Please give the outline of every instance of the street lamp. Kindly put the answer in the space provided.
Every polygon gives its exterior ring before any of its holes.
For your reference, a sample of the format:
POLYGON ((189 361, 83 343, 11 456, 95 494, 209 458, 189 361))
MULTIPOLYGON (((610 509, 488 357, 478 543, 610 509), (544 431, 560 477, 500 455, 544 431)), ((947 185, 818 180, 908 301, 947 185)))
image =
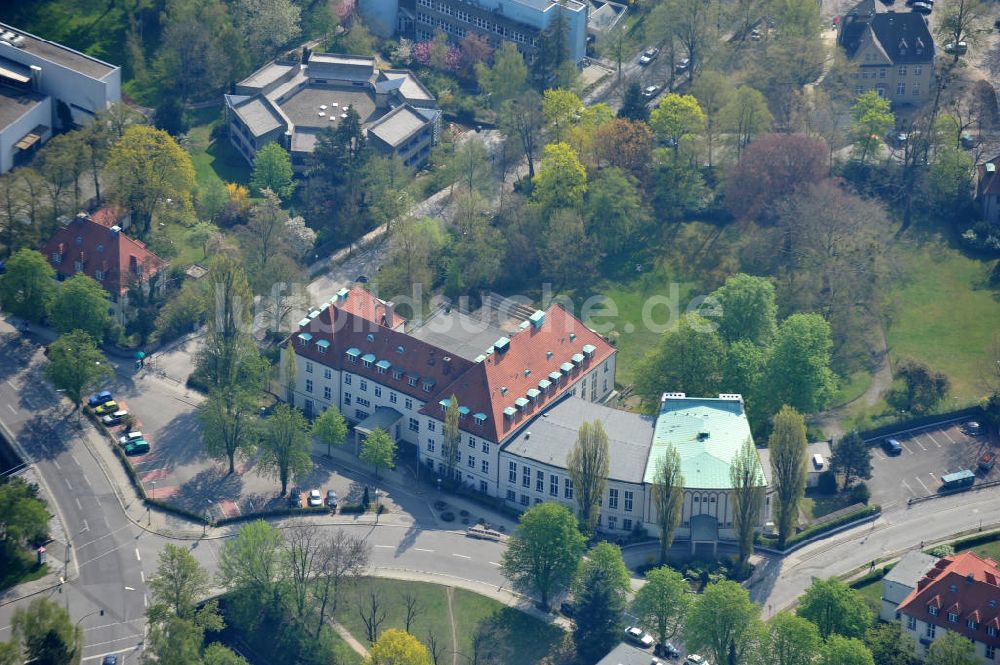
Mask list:
POLYGON ((95 614, 99 614, 100 616, 104 616, 105 611, 102 607, 101 609, 95 610, 87 614, 80 618, 75 624, 78 628, 80 624, 81 624, 83 620, 95 614))
POLYGON ((378 524, 380 515, 379 490, 380 489, 376 488, 374 494, 375 494, 376 514, 376 518, 375 523, 378 524))

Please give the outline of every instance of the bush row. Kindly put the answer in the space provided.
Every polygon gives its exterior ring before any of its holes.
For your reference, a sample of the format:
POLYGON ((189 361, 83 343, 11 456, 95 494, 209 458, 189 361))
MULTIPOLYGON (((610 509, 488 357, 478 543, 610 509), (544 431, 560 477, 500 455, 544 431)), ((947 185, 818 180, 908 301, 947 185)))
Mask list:
MULTIPOLYGON (((785 552, 801 542, 863 518, 880 513, 881 509, 879 505, 870 505, 842 515, 835 519, 820 525, 809 527, 789 538, 786 542, 785 552)), ((760 545, 777 550, 778 544, 777 538, 762 537, 759 538, 760 545)))
POLYGON ((850 582, 849 585, 852 589, 859 589, 871 583, 879 581, 887 575, 893 568, 896 564, 892 563, 884 566, 866 574, 850 582))
POLYGON ((915 417, 902 417, 894 422, 859 433, 867 441, 884 437, 894 433, 927 425, 954 418, 972 417, 982 412, 978 406, 972 406, 958 410, 940 413, 936 413, 915 417))

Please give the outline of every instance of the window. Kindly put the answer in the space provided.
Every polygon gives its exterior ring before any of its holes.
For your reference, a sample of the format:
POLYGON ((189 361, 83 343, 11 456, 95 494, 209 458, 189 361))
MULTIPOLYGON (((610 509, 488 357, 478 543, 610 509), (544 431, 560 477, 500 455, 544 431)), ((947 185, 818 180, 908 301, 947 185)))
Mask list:
POLYGON ((558 476, 550 473, 550 479, 549 494, 552 496, 558 497, 558 488, 559 484, 558 480, 558 476))
POLYGON ((519 503, 523 506, 528 506, 529 504, 529 498, 527 495, 521 494, 519 503))
POLYGON ((367 392, 368 386, 368 384, 366 380, 362 379, 360 382, 360 390, 363 392, 367 392))
POLYGON ((540 493, 544 492, 545 476, 544 472, 540 470, 536 470, 536 474, 535 491, 540 493))
POLYGON ((427 423, 427 427, 428 431, 433 432, 437 431, 436 430, 436 424, 434 420, 430 419, 428 419, 427 423))
POLYGON ((417 377, 411 377, 408 377, 408 385, 412 387, 415 387, 417 383, 417 377))
POLYGON ((971 618, 967 620, 967 627, 973 630, 977 629, 977 625, 974 619, 971 618))
POLYGON ((484 475, 489 473, 489 461, 484 459, 481 462, 481 471, 484 475))
POLYGON ((357 357, 353 355, 348 355, 349 361, 350 362, 356 364, 357 357))
POLYGON ((345 374, 344 377, 344 381, 345 385, 352 385, 352 375, 350 374, 345 374))
POLYGON ((103 281, 104 279, 104 272, 100 270, 96 270, 95 273, 95 279, 98 281, 103 281))
POLYGON ((921 76, 922 74, 922 66, 920 65, 915 65, 913 70, 914 76, 921 76))
POLYGON ((310 378, 305 381, 305 389, 307 393, 312 393, 313 391, 313 382, 310 378))
POLYGON ((934 639, 936 631, 936 627, 933 623, 928 623, 926 629, 925 633, 927 638, 934 639))
POLYGON ((328 379, 326 380, 332 379, 332 370, 328 368, 324 368, 324 379, 328 379))
POLYGON ((344 395, 344 404, 346 405, 350 405, 352 401, 352 394, 349 392, 345 392, 344 395))
POLYGON ((568 477, 564 479, 564 499, 573 499, 573 481, 568 477))
POLYGON ((516 499, 516 495, 514 491, 512 490, 507 490, 506 495, 506 497, 507 501, 514 502, 516 499))
POLYGON ((390 403, 395 404, 398 402, 398 394, 394 392, 390 391, 390 403))
POLYGON ((914 84, 911 88, 911 95, 915 97, 921 96, 920 95, 920 89, 919 85, 914 84))
POLYGON ((307 361, 306 364, 306 372, 311 374, 314 370, 313 363, 307 361))
POLYGON ((474 469, 476 465, 476 459, 473 455, 469 455, 467 461, 467 466, 474 469))
POLYGON ((363 360, 363 364, 365 368, 370 368, 372 364, 370 360, 363 360))
POLYGON ((324 399, 328 401, 332 399, 332 391, 330 386, 324 386, 323 392, 324 394, 324 399))
POLYGON ((996 648, 992 645, 985 645, 985 657, 990 660, 995 660, 995 654, 996 648))
POLYGON ((356 409, 355 411, 355 415, 358 420, 361 420, 367 417, 367 414, 364 410, 360 409, 356 409))
POLYGON ((509 469, 508 478, 510 483, 517 483, 517 464, 512 461, 509 464, 509 469))
POLYGON ((419 432, 419 424, 418 419, 410 417, 409 420, 409 431, 419 432))
POLYGON ((912 631, 916 631, 916 618, 912 616, 907 616, 907 629, 912 631))
POLYGON ((905 82, 901 81, 897 83, 896 94, 901 96, 905 94, 905 82))
POLYGON ((355 399, 355 403, 362 406, 366 407, 370 407, 371 405, 370 401, 366 399, 359 397, 355 399))
POLYGON ((610 488, 608 491, 608 509, 618 509, 619 496, 619 492, 617 488, 610 488))
POLYGON ((997 630, 995 627, 991 626, 987 628, 987 632, 990 637, 997 637, 997 630))
POLYGON ((523 466, 522 469, 522 486, 528 488, 526 487, 530 487, 531 476, 531 472, 528 466, 523 466))
POLYGON ((482 440, 481 451, 485 454, 489 454, 490 452, 490 446, 488 442, 484 440, 483 442, 482 440))
POLYGON ((413 410, 413 400, 409 398, 406 398, 404 404, 405 408, 409 410, 413 410))
POLYGON ((632 512, 633 508, 634 492, 629 490, 624 490, 624 512, 632 512))
POLYGON ((436 446, 434 439, 428 438, 427 443, 427 451, 431 453, 435 452, 436 446))
POLYGON ((377 368, 377 372, 380 374, 385 374, 386 372, 386 368, 382 366, 378 366, 377 368))
POLYGON ((864 91, 864 90, 863 86, 859 85, 855 86, 854 93, 857 95, 861 95, 864 91))
POLYGON ((607 516, 607 528, 610 530, 615 530, 617 527, 617 518, 614 516, 607 516))
POLYGON ((486 481, 480 480, 479 483, 479 491, 484 494, 488 493, 488 484, 486 481))
POLYGON ((958 615, 957 614, 949 611, 947 617, 949 622, 956 623, 957 623, 958 619, 958 615))
POLYGON ((476 445, 474 437, 470 437, 468 442, 468 446, 469 448, 474 450, 476 449, 476 445))
POLYGON ((939 608, 936 607, 936 606, 930 605, 928 607, 928 613, 932 616, 937 616, 939 612, 939 608))
POLYGON ((879 73, 879 78, 882 79, 886 78, 887 71, 886 68, 880 68, 879 73))
POLYGON ((381 397, 382 395, 382 390, 381 386, 377 385, 376 385, 374 389, 375 398, 376 397, 381 397))
POLYGON ((83 265, 81 261, 75 261, 74 264, 74 270, 77 272, 82 272, 83 270, 83 265))
POLYGON ((622 524, 622 529, 626 531, 631 531, 632 529, 632 520, 628 518, 624 518, 622 524))

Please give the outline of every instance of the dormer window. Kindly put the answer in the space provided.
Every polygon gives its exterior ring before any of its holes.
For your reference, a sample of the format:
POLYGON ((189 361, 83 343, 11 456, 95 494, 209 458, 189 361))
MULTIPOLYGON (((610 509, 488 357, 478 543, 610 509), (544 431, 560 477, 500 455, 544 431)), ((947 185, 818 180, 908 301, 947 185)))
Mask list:
POLYGON ((929 605, 928 608, 928 614, 932 616, 937 616, 939 611, 937 607, 933 605, 929 605))
POLYGON ((958 619, 958 615, 956 613, 950 612, 949 612, 947 616, 949 622, 953 623, 957 623, 958 619))
POLYGON ((79 272, 78 273, 83 271, 83 265, 81 261, 75 261, 74 264, 74 268, 75 272, 79 272))
POLYGON ((967 622, 967 627, 974 630, 977 628, 977 624, 974 620, 970 618, 967 622))
POLYGON ((61 264, 61 260, 62 260, 61 254, 57 252, 53 252, 51 256, 52 260, 53 263, 58 264, 56 265, 61 264))
POLYGON ((987 629, 987 632, 990 637, 997 637, 997 628, 993 626, 989 626, 987 629))
POLYGON ((412 376, 408 376, 408 385, 414 388, 417 384, 417 377, 412 376))
POLYGON ((403 371, 398 369, 394 369, 392 373, 394 379, 399 380, 403 378, 403 371))

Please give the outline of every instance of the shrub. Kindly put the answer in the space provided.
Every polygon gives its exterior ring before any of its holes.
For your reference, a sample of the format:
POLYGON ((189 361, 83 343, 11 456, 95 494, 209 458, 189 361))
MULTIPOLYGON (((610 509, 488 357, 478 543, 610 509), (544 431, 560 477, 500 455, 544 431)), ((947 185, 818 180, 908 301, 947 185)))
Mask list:
POLYGON ((945 543, 938 545, 927 550, 927 554, 940 558, 946 557, 955 554, 955 549, 954 545, 945 543))
POLYGON ((820 474, 818 481, 818 485, 817 489, 824 494, 832 494, 836 493, 837 487, 837 482, 835 473, 831 470, 828 469, 820 474))
POLYGON ((870 491, 865 483, 861 482, 851 487, 850 492, 850 503, 862 503, 867 504, 870 498, 870 491))

